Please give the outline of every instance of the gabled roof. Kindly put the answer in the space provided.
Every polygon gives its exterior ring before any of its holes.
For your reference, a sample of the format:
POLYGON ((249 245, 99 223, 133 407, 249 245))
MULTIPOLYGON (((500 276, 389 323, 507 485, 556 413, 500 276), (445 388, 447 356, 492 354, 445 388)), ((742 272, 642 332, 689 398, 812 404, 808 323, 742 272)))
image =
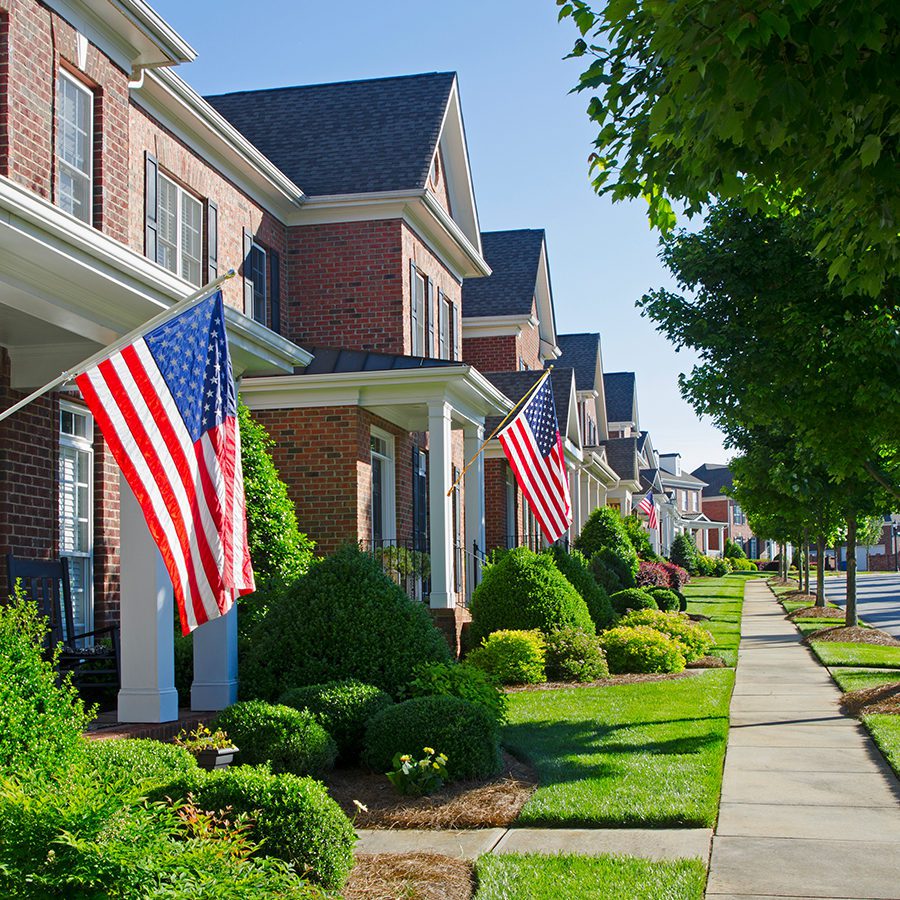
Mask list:
POLYGON ((526 316, 530 315, 535 296, 539 267, 545 240, 544 229, 520 229, 506 231, 482 232, 481 237, 483 254, 492 271, 491 276, 464 280, 462 294, 462 311, 464 317, 476 317, 517 315, 526 316))
POLYGON ((664 484, 671 484, 692 489, 702 488, 706 486, 706 482, 690 474, 683 472, 678 476, 664 469, 661 469, 661 477, 664 484))
POLYGON ((447 72, 230 93, 205 97, 213 107, 310 196, 412 190, 425 188, 456 74, 447 72))
POLYGON ((557 343, 562 352, 555 365, 569 367, 575 370, 576 386, 577 390, 581 391, 596 390, 599 386, 595 384, 598 361, 600 354, 600 335, 596 333, 579 333, 557 335, 557 343))
POLYGON ((604 373, 604 384, 606 401, 607 417, 609 422, 631 422, 636 421, 636 382, 635 373, 631 372, 604 373))
MULTIPOLYGON (((571 369, 555 367, 550 376, 559 430, 563 437, 569 436, 574 429, 577 433, 577 413, 574 413, 573 374, 571 369)), ((506 396, 516 404, 544 373, 538 370, 511 372, 485 373, 485 377, 506 396)), ((485 421, 485 431, 490 434, 501 421, 497 419, 485 421)))
POLYGON ((459 366, 458 362, 443 360, 366 351, 359 351, 343 349, 310 347, 308 351, 314 355, 309 365, 304 368, 296 370, 296 374, 313 375, 404 369, 452 367, 459 366))
POLYGON ((606 449, 608 461, 621 480, 640 481, 640 473, 638 468, 637 439, 634 435, 629 437, 609 439, 603 443, 606 449))
POLYGON ((693 471, 692 475, 707 483, 702 492, 702 497, 712 497, 722 495, 724 487, 731 487, 733 483, 733 474, 727 465, 721 464, 704 464, 693 471))

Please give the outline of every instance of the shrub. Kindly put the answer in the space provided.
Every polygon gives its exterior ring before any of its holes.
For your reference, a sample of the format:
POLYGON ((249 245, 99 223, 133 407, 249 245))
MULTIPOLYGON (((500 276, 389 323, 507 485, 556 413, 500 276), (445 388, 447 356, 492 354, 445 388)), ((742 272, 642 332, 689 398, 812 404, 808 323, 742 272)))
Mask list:
POLYGON ((308 710, 316 720, 335 741, 341 761, 352 762, 359 758, 367 722, 376 714, 394 702, 391 696, 377 687, 349 679, 290 689, 283 694, 279 701, 283 705, 299 710, 308 710))
POLYGON ((678 593, 668 588, 653 587, 648 589, 648 593, 652 595, 659 609, 665 611, 671 612, 680 610, 681 606, 680 598, 678 593))
POLYGON ((729 559, 734 571, 758 571, 758 565, 754 562, 748 559, 740 558, 735 558, 729 559))
POLYGON ((619 616, 623 615, 629 610, 646 609, 644 608, 657 609, 657 604, 651 593, 646 590, 638 588, 633 588, 620 591, 612 595, 610 599, 614 609, 619 616))
POLYGON ((636 575, 639 565, 636 555, 633 559, 609 548, 603 548, 596 554, 596 558, 602 560, 615 574, 619 582, 626 588, 636 587, 636 575))
POLYGON ((647 626, 620 626, 603 633, 600 638, 611 672, 616 674, 637 673, 666 673, 683 671, 686 662, 680 644, 669 636, 647 626))
POLYGON ((582 553, 576 550, 566 551, 561 545, 552 545, 548 551, 552 556, 557 567, 583 598, 597 630, 602 630, 612 624, 614 615, 607 590, 598 581, 592 572, 588 562, 582 553))
POLYGON ((347 546, 332 556, 314 564, 310 572, 273 597, 243 656, 241 675, 242 694, 247 697, 273 700, 290 688, 350 678, 378 686, 395 697, 411 678, 416 665, 422 662, 448 660, 450 655, 446 641, 434 626, 426 605, 412 600, 381 569, 377 562, 354 546, 347 546))
POLYGON ((502 630, 491 633, 481 645, 468 654, 467 662, 486 673, 497 682, 504 684, 538 683, 546 680, 545 669, 545 644, 543 634, 537 630, 528 631, 520 630, 502 630))
POLYGON ((427 696, 453 696, 483 707, 488 711, 499 725, 506 720, 507 697, 484 671, 468 663, 430 663, 417 667, 414 678, 407 688, 407 693, 412 697, 427 696))
POLYGON ((606 592, 609 597, 618 591, 622 590, 624 586, 615 569, 609 565, 605 558, 598 554, 590 560, 590 565, 591 571, 596 581, 606 592))
POLYGON ((26 775, 41 779, 65 767, 81 748, 82 732, 90 720, 68 676, 60 685, 55 668, 58 658, 58 650, 46 659, 43 650, 47 632, 46 621, 39 615, 37 604, 27 599, 18 586, 7 604, 0 603, 0 778, 26 775))
POLYGON ((676 536, 672 543, 670 551, 670 558, 671 562, 686 570, 690 574, 698 574, 697 560, 699 553, 695 541, 687 534, 683 533, 676 536))
POLYGON ((669 574, 665 567, 659 563, 642 560, 639 566, 639 570, 636 579, 636 583, 638 587, 658 587, 667 588, 670 584, 669 574))
POLYGON ((710 577, 713 575, 714 565, 715 561, 710 557, 698 553, 695 564, 697 572, 701 577, 710 577))
POLYGON ((198 772, 198 767, 195 758, 188 750, 176 745, 148 739, 85 740, 84 752, 86 769, 92 772, 98 783, 109 783, 125 779, 140 788, 152 788, 166 783, 175 778, 198 772))
POLYGON ((621 626, 648 626, 673 638, 682 646, 682 652, 687 663, 708 654, 714 642, 711 633, 700 626, 693 623, 682 614, 648 610, 631 612, 621 620, 621 626))
POLYGON ((550 634, 546 642, 546 663, 547 675, 550 680, 565 681, 588 682, 608 677, 609 671, 598 637, 574 628, 564 628, 550 634))
POLYGON ((733 568, 730 561, 726 558, 720 558, 722 557, 713 559, 712 574, 716 577, 722 577, 732 572, 733 568))
POLYGON ((608 507, 601 507, 594 510, 588 518, 579 536, 573 545, 588 558, 592 558, 597 554, 604 550, 620 561, 624 571, 631 573, 629 577, 619 577, 626 588, 634 585, 634 578, 638 569, 638 557, 630 540, 621 516, 616 510, 608 507))
POLYGON ((669 580, 669 587, 679 592, 683 586, 688 583, 690 576, 687 570, 680 566, 672 562, 663 562, 661 564, 668 574, 669 580))
POLYGON ((724 546, 724 554, 727 558, 734 559, 747 559, 746 554, 740 545, 731 539, 726 539, 724 546))
POLYGON ((657 556, 653 550, 650 541, 648 532, 644 527, 643 523, 637 515, 633 514, 628 516, 622 517, 623 527, 631 543, 634 550, 640 559, 647 560, 656 560, 657 556))
POLYGON ((418 756, 426 746, 447 757, 446 767, 450 779, 482 779, 494 774, 500 769, 499 732, 494 718, 485 708, 451 696, 417 697, 386 709, 371 720, 366 730, 364 759, 375 771, 386 772, 391 769, 395 754, 418 756))
POLYGON ((577 591, 556 566, 551 556, 521 547, 511 550, 485 569, 483 579, 474 592, 470 608, 472 617, 471 638, 476 644, 493 632, 501 629, 540 630, 546 633, 559 627, 570 625, 593 631, 594 626, 585 602, 577 591))
POLYGON ((321 775, 332 768, 337 752, 335 742, 310 712, 302 711, 283 705, 274 705, 261 701, 245 701, 226 708, 211 723, 211 728, 225 730, 239 749, 238 760, 241 764, 254 765, 269 763, 273 772, 287 772, 299 775, 321 775))

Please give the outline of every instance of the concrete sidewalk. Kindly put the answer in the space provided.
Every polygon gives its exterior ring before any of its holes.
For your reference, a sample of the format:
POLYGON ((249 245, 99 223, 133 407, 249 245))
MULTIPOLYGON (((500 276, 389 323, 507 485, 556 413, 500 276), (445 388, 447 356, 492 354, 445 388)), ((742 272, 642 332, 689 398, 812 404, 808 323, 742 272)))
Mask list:
POLYGON ((750 580, 746 587, 742 629, 718 826, 713 841, 707 896, 711 900, 767 900, 771 898, 839 898, 843 900, 898 900, 900 896, 900 785, 860 723, 839 713, 839 692, 826 671, 800 642, 801 638, 764 582, 750 580))

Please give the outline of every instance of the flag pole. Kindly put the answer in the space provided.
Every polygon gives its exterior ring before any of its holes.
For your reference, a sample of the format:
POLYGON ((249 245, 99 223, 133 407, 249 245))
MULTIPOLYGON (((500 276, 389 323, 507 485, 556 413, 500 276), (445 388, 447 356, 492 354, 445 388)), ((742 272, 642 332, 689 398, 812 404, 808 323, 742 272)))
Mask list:
POLYGON ((538 389, 550 375, 554 366, 550 365, 543 374, 512 408, 488 437, 484 440, 470 459, 465 465, 447 492, 449 498, 467 471, 492 439, 499 433, 509 420, 526 402, 538 389))
POLYGON ((72 380, 99 362, 131 343, 144 333, 154 327, 198 304, 223 283, 236 275, 235 269, 229 269, 226 273, 211 281, 199 289, 166 309, 75 366, 71 369, 64 371, 54 379, 0 413, 0 422, 51 390, 72 380))

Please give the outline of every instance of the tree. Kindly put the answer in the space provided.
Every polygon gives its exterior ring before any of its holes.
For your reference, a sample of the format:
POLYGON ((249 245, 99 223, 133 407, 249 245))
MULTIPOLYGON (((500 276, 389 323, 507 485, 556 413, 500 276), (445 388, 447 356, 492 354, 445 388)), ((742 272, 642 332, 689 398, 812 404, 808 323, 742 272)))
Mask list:
POLYGON ((897 173, 897 138, 900 122, 897 66, 900 7, 889 0, 793 0, 778 4, 735 3, 731 0, 609 0, 597 11, 582 0, 558 0, 560 19, 572 18, 580 33, 571 56, 591 59, 574 90, 593 92, 587 112, 599 128, 591 163, 595 190, 616 200, 644 197, 648 202, 650 223, 666 233, 674 226, 673 201, 683 204, 689 215, 699 212, 714 199, 737 199, 750 211, 792 211, 807 203, 823 212, 816 224, 816 249, 828 263, 828 275, 840 279, 848 291, 878 296, 887 278, 898 273, 900 206, 897 173))

